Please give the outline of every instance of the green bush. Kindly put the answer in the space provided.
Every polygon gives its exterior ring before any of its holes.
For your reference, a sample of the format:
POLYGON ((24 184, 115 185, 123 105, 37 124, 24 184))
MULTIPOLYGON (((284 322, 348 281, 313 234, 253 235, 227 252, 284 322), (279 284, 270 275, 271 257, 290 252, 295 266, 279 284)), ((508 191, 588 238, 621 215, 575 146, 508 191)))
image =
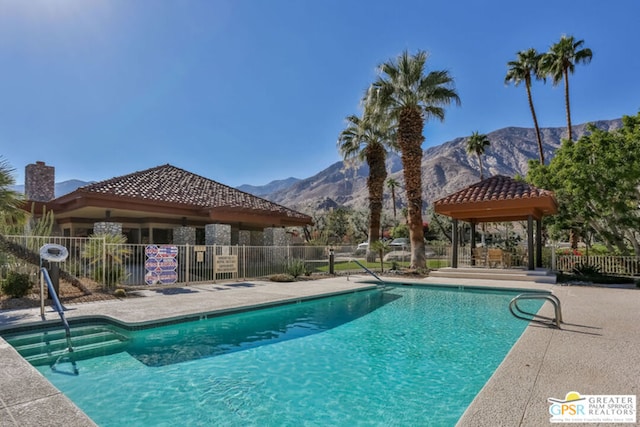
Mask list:
POLYGON ((573 273, 577 275, 586 276, 598 276, 602 275, 601 268, 598 266, 583 263, 573 268, 573 273))
POLYGON ((294 259, 289 262, 287 269, 287 273, 295 278, 307 273, 308 269, 303 259, 294 259))
MULTIPOLYGON (((105 285, 108 289, 112 289, 116 285, 127 279, 128 275, 124 267, 119 265, 114 265, 110 268, 107 268, 104 274, 105 285)), ((101 265, 93 270, 92 278, 97 282, 101 283, 103 279, 103 269, 101 265)))
POLYGON ((9 272, 6 278, 2 284, 2 292, 7 295, 13 298, 20 298, 26 296, 29 292, 32 286, 30 278, 28 274, 19 273, 15 272, 9 272))

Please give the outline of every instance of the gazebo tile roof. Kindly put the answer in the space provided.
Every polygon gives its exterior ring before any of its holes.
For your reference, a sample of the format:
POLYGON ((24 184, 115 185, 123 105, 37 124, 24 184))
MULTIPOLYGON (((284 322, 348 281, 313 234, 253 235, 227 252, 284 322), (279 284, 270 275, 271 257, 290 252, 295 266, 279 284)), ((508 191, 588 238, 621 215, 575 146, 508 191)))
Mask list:
POLYGON ((537 218, 557 212, 557 204, 553 192, 535 187, 522 181, 516 180, 506 176, 498 175, 486 179, 440 199, 434 202, 434 208, 435 212, 466 221, 507 221, 527 219, 530 215, 537 218))
POLYGON ((225 208, 266 212, 270 212, 292 218, 305 219, 310 219, 309 216, 264 199, 192 173, 168 164, 94 183, 81 187, 76 191, 84 193, 90 193, 155 202, 176 204, 205 209, 225 208))
POLYGON ((463 203, 476 203, 490 201, 495 201, 553 197, 553 193, 551 191, 540 189, 525 182, 516 180, 506 176, 496 175, 449 195, 434 202, 435 206, 456 204, 463 203))

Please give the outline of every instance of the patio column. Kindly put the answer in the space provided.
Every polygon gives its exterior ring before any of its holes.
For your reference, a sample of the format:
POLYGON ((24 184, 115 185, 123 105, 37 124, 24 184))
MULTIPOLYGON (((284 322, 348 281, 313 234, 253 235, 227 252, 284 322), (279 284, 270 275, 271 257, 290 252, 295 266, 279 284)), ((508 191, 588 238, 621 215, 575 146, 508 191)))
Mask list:
POLYGON ((541 226, 542 218, 536 220, 536 267, 541 268, 542 268, 542 237, 541 226))
POLYGON ((289 243, 285 229, 280 227, 269 227, 264 229, 264 246, 287 246, 289 243))
POLYGON ((452 221, 452 240, 453 244, 452 246, 451 267, 454 268, 458 268, 458 220, 454 218, 452 221))
POLYGON ((262 231, 251 231, 250 234, 250 245, 253 246, 264 246, 264 232, 262 231))
POLYGON ((535 270, 534 263, 534 247, 533 224, 533 216, 528 214, 527 225, 527 237, 528 259, 528 270, 535 270))
POLYGON ((108 222, 96 222, 93 227, 94 231, 92 232, 95 234, 105 234, 118 235, 122 234, 122 223, 108 222))
POLYGON ((184 245, 188 244, 191 245, 195 245, 196 241, 196 231, 195 227, 182 226, 173 228, 173 244, 180 245, 184 245))
POLYGON ((227 246, 231 244, 231 226, 227 224, 206 224, 205 227, 205 245, 220 245, 227 246))
POLYGON ((247 230, 239 230, 238 233, 238 245, 243 246, 250 246, 251 244, 251 231, 247 230))
POLYGON ((471 224, 471 240, 470 244, 471 254, 471 265, 475 267, 475 263, 474 250, 476 247, 476 223, 472 221, 471 224))

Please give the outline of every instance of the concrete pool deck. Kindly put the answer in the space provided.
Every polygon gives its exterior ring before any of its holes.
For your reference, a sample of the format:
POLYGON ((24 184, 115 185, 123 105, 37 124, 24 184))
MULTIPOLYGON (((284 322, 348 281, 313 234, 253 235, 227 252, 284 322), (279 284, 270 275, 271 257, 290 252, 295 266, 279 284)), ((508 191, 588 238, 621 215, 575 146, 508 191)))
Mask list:
MULTIPOLYGON (((458 426, 539 426, 549 424, 549 398, 563 399, 570 390, 585 394, 640 395, 640 290, 542 284, 462 279, 429 278, 419 279, 389 279, 390 282, 546 290, 552 291, 561 301, 565 325, 561 330, 530 324, 499 367, 460 419, 458 426)), ((370 278, 363 275, 353 275, 304 282, 280 283, 261 281, 234 282, 188 286, 173 292, 146 290, 140 292, 140 297, 121 300, 68 305, 66 315, 69 319, 106 316, 131 324, 153 323, 162 319, 171 319, 257 307, 371 288, 370 278)), ((0 426, 42 425, 91 426, 95 424, 0 337, 0 426)), ((32 323, 43 323, 39 309, 0 311, 0 331, 32 323)), ((48 307, 44 311, 47 321, 60 322, 57 314, 48 307)), ((551 305, 546 303, 541 312, 549 316, 552 312, 551 305)))

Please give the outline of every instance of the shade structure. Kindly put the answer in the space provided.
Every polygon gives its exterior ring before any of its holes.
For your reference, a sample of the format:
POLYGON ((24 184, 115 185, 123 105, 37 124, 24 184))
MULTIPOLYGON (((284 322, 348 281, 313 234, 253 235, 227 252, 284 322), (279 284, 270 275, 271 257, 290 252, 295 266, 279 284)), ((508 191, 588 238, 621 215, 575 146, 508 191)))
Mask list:
POLYGON ((460 220, 474 223, 483 222, 501 222, 527 220, 531 216, 538 221, 545 215, 551 215, 557 213, 558 206, 554 195, 551 191, 540 189, 525 182, 516 180, 506 176, 498 175, 486 179, 440 199, 434 202, 434 212, 460 220))
POLYGON ((436 213, 448 216, 454 219, 454 228, 452 260, 452 267, 457 268, 457 221, 461 220, 472 224, 472 232, 471 247, 475 248, 475 224, 485 222, 496 222, 527 221, 527 231, 528 267, 531 271, 536 267, 542 267, 541 258, 542 247, 541 230, 541 221, 543 216, 557 213, 558 207, 554 194, 550 191, 538 188, 524 182, 506 176, 498 175, 486 179, 447 196, 434 202, 434 209, 436 213), (536 223, 535 260, 534 266, 534 219, 536 223))

